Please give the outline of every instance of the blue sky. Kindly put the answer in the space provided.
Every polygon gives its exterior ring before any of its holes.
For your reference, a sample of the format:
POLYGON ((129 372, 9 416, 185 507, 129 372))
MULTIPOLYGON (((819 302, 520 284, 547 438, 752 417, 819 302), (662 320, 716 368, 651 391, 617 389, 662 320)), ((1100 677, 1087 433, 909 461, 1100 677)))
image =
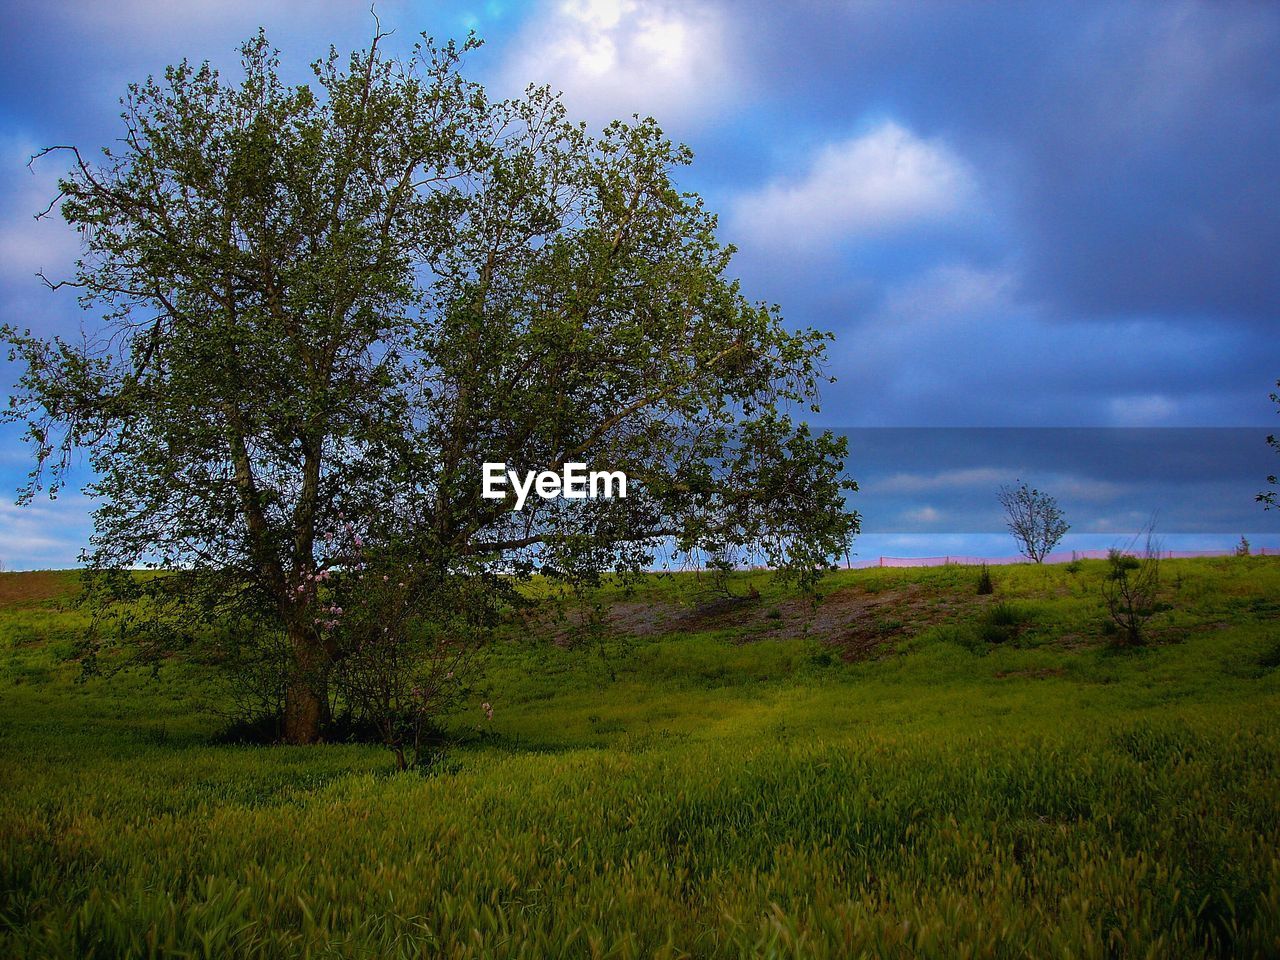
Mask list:
MULTIPOLYGON (((487 44, 469 60, 469 72, 500 92, 546 81, 563 90, 571 111, 595 124, 635 112, 652 114, 698 157, 682 181, 720 211, 723 236, 741 249, 735 267, 749 294, 781 304, 790 323, 825 326, 837 333, 821 422, 829 426, 1249 426, 1262 435, 1280 426, 1268 394, 1280 372, 1275 333, 1280 291, 1280 5, 1259 3, 811 3, 576 1, 455 4, 381 2, 377 12, 404 47, 422 30, 443 38, 475 28, 487 44)), ((117 135, 116 100, 126 84, 185 56, 234 70, 236 44, 263 24, 297 79, 331 41, 341 49, 366 44, 372 27, 367 3, 330 0, 62 3, 9 0, 0 55, 0 316, 43 331, 74 331, 80 321, 72 296, 46 292, 32 274, 65 271, 76 251, 75 238, 58 223, 30 219, 52 198, 57 162, 24 167, 33 150, 54 142, 96 147, 117 135)), ((11 566, 71 564, 87 533, 86 502, 70 494, 23 510, 0 501, 0 560, 11 566)), ((0 433, 0 490, 16 488, 27 466, 12 430, 0 433)), ((1255 530, 1279 533, 1274 512, 1259 515, 1255 530)))

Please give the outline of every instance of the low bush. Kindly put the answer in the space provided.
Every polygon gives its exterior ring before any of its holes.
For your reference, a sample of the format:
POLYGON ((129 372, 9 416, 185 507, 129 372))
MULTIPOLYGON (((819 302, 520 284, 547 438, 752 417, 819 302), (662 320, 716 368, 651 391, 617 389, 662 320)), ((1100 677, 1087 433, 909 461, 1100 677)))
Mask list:
POLYGON ((989 595, 994 593, 994 586, 987 563, 983 563, 979 577, 976 591, 978 595, 989 595))

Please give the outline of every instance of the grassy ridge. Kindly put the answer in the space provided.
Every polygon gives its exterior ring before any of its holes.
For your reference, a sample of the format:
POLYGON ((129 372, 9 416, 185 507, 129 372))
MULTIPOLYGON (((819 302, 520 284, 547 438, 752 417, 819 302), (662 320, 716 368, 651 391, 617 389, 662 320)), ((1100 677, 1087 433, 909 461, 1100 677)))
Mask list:
MULTIPOLYGON (((14 600, 0 616, 0 956, 798 957, 913 956, 1280 956, 1280 620, 1280 562, 1257 558, 1166 563, 1169 609, 1154 621, 1155 647, 1120 653, 1106 646, 1097 591, 1102 567, 999 570, 996 601, 1017 611, 1015 632, 992 633, 992 609, 970 601, 976 573, 961 569, 856 571, 836 576, 810 632, 790 630, 791 598, 763 576, 739 578, 734 590, 762 594, 753 606, 676 631, 660 627, 574 649, 526 635, 502 645, 488 668, 493 722, 473 710, 451 719, 460 741, 437 776, 392 774, 390 756, 377 747, 264 748, 209 745, 208 680, 189 665, 166 666, 164 684, 137 675, 79 685, 57 655, 82 626, 50 596, 14 600), (871 653, 846 639, 866 634, 868 616, 884 642, 871 653)), ((688 576, 644 584, 638 601, 675 608, 696 600, 700 585, 688 576)))

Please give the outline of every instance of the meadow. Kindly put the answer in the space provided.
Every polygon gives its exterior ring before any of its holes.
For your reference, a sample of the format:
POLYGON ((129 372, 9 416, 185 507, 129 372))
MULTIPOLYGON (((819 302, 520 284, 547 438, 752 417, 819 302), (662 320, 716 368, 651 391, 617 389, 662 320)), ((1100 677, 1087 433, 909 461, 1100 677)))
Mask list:
POLYGON ((0 574, 0 956, 16 958, 553 957, 1280 957, 1280 561, 1245 557, 1165 562, 1162 611, 1152 619, 1147 647, 1118 647, 1098 596, 1106 563, 994 569, 995 596, 978 596, 973 568, 842 570, 824 581, 816 605, 761 574, 737 574, 725 588, 693 573, 648 579, 631 595, 609 586, 593 597, 596 619, 575 610, 509 630, 487 660, 482 688, 492 720, 471 703, 447 720, 444 750, 429 770, 399 773, 385 747, 356 743, 295 747, 231 744, 218 739, 217 688, 205 668, 175 660, 160 669, 82 681, 66 657, 84 624, 73 574, 0 574))

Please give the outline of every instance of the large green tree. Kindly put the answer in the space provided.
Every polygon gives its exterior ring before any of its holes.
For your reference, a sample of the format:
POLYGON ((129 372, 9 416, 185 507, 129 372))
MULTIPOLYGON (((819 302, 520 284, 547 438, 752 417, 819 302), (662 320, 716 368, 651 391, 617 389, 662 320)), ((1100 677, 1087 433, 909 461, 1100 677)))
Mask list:
POLYGON ((486 575, 493 583, 536 570, 577 581, 606 570, 635 571, 667 552, 754 550, 762 561, 809 578, 844 550, 858 520, 845 506, 844 441, 791 419, 815 407, 826 333, 787 330, 775 308, 749 302, 727 275, 732 249, 716 240, 716 218, 672 179, 691 154, 667 140, 653 120, 614 123, 592 137, 545 87, 499 102, 459 72, 467 48, 424 41, 407 59, 387 57, 381 35, 364 51, 316 62, 314 83, 289 87, 278 78, 278 57, 261 34, 243 47, 244 77, 235 83, 185 62, 127 91, 121 145, 92 158, 67 145, 48 150, 71 158, 54 210, 82 233, 83 255, 69 284, 101 321, 78 343, 4 330, 23 369, 8 415, 25 423, 39 463, 26 494, 61 483, 75 450, 88 450, 97 504, 88 569, 102 575, 144 563, 172 571, 166 578, 115 577, 116 588, 142 592, 134 610, 183 609, 162 628, 139 613, 132 632, 158 650, 175 643, 175 623, 245 617, 286 639, 285 738, 306 743, 322 735, 329 670, 344 653, 325 584, 359 567, 350 545, 387 545, 444 584, 486 575), (627 498, 530 500, 523 510, 481 496, 481 464, 492 460, 524 472, 579 461, 629 474, 627 498))

